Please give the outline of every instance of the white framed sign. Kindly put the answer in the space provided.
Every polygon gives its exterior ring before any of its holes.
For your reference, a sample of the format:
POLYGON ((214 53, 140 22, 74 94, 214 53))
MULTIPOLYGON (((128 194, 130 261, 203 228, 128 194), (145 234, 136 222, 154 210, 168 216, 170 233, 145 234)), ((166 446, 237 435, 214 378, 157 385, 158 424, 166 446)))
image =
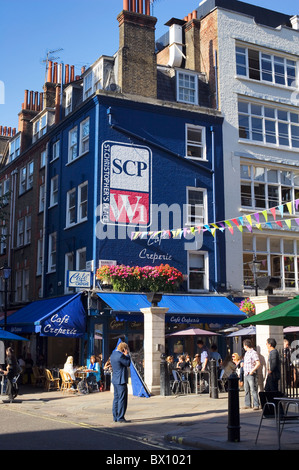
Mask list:
POLYGON ((67 271, 67 287, 80 288, 90 288, 92 284, 92 273, 88 271, 67 271))

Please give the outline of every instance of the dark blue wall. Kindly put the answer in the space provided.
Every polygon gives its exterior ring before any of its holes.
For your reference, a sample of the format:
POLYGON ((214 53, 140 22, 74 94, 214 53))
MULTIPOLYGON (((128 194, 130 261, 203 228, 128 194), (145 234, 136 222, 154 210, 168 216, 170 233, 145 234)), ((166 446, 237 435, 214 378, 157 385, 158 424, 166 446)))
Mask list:
MULTIPOLYGON (((152 156, 151 189, 152 204, 170 206, 174 204, 182 205, 187 203, 186 186, 207 188, 208 212, 208 221, 213 222, 212 151, 212 127, 214 132, 214 140, 216 196, 216 220, 224 220, 222 145, 222 119, 216 116, 168 107, 141 103, 99 95, 83 104, 78 110, 62 121, 50 143, 60 137, 61 147, 59 159, 48 164, 48 183, 55 174, 59 174, 59 204, 47 211, 47 225, 46 246, 50 232, 58 231, 57 250, 57 268, 56 273, 46 275, 45 296, 62 294, 64 290, 65 253, 87 247, 86 259, 91 260, 95 256, 96 268, 99 259, 116 260, 118 264, 139 265, 156 265, 168 263, 187 274, 187 252, 184 248, 185 243, 190 243, 195 239, 175 238, 162 240, 158 243, 148 244, 148 238, 133 240, 129 236, 125 239, 118 239, 116 230, 116 239, 96 237, 96 250, 94 254, 93 247, 94 227, 107 229, 101 225, 100 217, 94 214, 101 201, 102 191, 102 146, 104 142, 115 142, 139 148, 149 148, 152 156), (88 221, 66 229, 66 214, 67 192, 74 187, 77 187, 88 178, 88 221), (185 158, 185 127, 187 123, 206 127, 207 162, 195 163, 185 158), (90 129, 89 152, 68 165, 68 133, 76 124, 79 130, 80 124, 88 115, 90 119, 90 129), (145 257, 139 254, 155 256, 155 260, 145 257), (97 201, 94 200, 94 188, 97 188, 97 201)), ((201 251, 209 251, 209 267, 210 289, 214 288, 214 237, 208 232, 204 232, 201 251)), ((218 290, 221 283, 225 284, 225 254, 224 233, 217 236, 218 256, 218 290)), ((180 226, 174 222, 169 228, 174 229, 186 226, 182 215, 180 226)), ((134 192, 134 176, 131 188, 134 192)), ((160 225, 158 229, 162 231, 165 227, 160 225)), ((50 157, 52 145, 49 145, 50 157)), ((149 231, 151 226, 143 229, 149 231)), ((109 225, 110 230, 115 228, 109 225)))

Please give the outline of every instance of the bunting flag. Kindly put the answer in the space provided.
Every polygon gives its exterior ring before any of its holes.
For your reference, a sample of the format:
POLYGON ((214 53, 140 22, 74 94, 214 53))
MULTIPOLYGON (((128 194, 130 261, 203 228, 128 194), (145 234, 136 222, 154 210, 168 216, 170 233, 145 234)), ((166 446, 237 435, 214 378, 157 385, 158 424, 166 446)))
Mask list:
POLYGON ((189 235, 196 235, 196 233, 205 232, 210 232, 214 238, 217 231, 224 232, 227 228, 233 236, 235 225, 242 234, 244 228, 246 227, 249 232, 252 232, 254 227, 261 231, 265 228, 268 229, 273 229, 273 225, 283 229, 285 228, 292 229, 292 221, 295 221, 299 227, 299 218, 290 218, 284 219, 284 214, 288 211, 289 215, 294 215, 299 209, 299 199, 296 199, 269 209, 273 217, 274 221, 268 221, 268 210, 261 210, 263 211, 244 215, 218 222, 209 223, 202 225, 172 229, 171 230, 131 232, 131 240, 133 241, 139 238, 143 239, 147 237, 151 237, 155 238, 159 236, 164 239, 179 238, 186 237, 189 235), (277 221, 277 212, 280 212, 281 219, 277 221), (260 219, 263 216, 264 221, 260 219))

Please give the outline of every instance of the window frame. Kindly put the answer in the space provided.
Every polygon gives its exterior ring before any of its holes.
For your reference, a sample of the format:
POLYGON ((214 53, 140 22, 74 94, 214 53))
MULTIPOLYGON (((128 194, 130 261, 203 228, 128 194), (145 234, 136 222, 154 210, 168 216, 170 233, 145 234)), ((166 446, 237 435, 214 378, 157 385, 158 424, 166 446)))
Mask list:
POLYGON ((294 57, 283 55, 283 53, 274 53, 265 49, 259 49, 254 47, 250 47, 236 43, 235 49, 236 71, 237 78, 245 78, 266 84, 276 86, 293 89, 297 89, 298 79, 298 61, 294 57), (251 65, 255 61, 258 65, 258 69, 254 69, 251 65), (279 83, 279 77, 283 77, 284 83, 279 83), (282 67, 283 69, 283 74, 277 70, 282 67), (254 75, 259 76, 259 78, 255 78, 254 75), (254 58, 254 54, 259 56, 254 58), (293 73, 289 73, 292 69, 293 73), (269 79, 265 79, 266 75, 269 79))
POLYGON ((79 156, 81 156, 89 152, 90 134, 90 119, 88 116, 87 118, 80 122, 80 130, 79 134, 80 138, 79 143, 79 156), (84 126, 87 122, 88 124, 88 134, 87 136, 83 136, 83 132, 84 126), (87 148, 84 147, 86 146, 87 148))
POLYGON ((73 188, 67 192, 66 216, 66 228, 74 226, 77 222, 77 199, 76 201, 77 196, 77 192, 76 188, 73 188), (74 205, 70 206, 71 200, 71 199, 74 195, 74 205), (74 219, 72 222, 71 213, 73 213, 73 217, 74 219))
MULTIPOLYGON (((188 280, 188 291, 191 292, 201 292, 208 291, 209 287, 209 256, 207 251, 192 251, 192 250, 187 252, 187 258, 188 280), (203 259, 203 286, 200 288, 194 288, 190 287, 190 277, 191 271, 192 269, 190 264, 191 258, 191 256, 195 256, 202 257, 203 259)), ((193 271, 191 272, 195 272, 197 271, 193 271)))
POLYGON ((52 232, 49 236, 48 256, 48 271, 49 273, 56 272, 56 266, 57 258, 56 260, 57 254, 57 232, 52 232))
POLYGON ((185 154, 187 159, 199 161, 206 161, 207 159, 206 144, 206 128, 203 126, 186 123, 185 126, 185 154), (193 130, 202 132, 201 133, 201 142, 194 141, 190 140, 190 137, 188 140, 188 132, 193 130), (201 157, 191 156, 193 155, 188 155, 188 149, 189 147, 193 147, 202 149, 201 153, 202 155, 201 157))
POLYGON ((258 145, 276 148, 283 148, 298 152, 299 150, 299 113, 287 108, 279 108, 261 103, 239 99, 238 102, 238 124, 239 142, 252 143, 258 145), (272 123, 272 129, 269 128, 272 123))
POLYGON ((78 188, 78 208, 77 219, 78 223, 83 222, 85 222, 88 218, 88 181, 85 181, 85 182, 79 185, 78 188), (82 201, 82 193, 84 188, 86 188, 86 199, 82 201), (86 205, 85 213, 86 211, 86 216, 82 216, 83 209, 86 205))
POLYGON ((188 72, 180 70, 177 70, 176 75, 176 98, 178 102, 183 103, 194 105, 198 105, 198 74, 193 72, 188 72), (191 100, 189 96, 189 98, 185 98, 185 96, 182 97, 180 91, 185 89, 187 97, 189 95, 190 91, 192 92, 193 91, 194 96, 194 100, 191 100), (187 85, 186 81, 187 77, 189 80, 190 78, 194 79, 194 88, 186 86, 187 85), (185 81, 184 82, 184 87, 181 83, 181 80, 185 81))
POLYGON ((71 163, 77 159, 79 155, 78 152, 78 126, 76 125, 71 129, 69 130, 68 135, 68 163, 71 163), (72 143, 72 138, 73 134, 76 138, 74 143, 72 143), (75 153, 74 151, 75 149, 75 153))
POLYGON ((185 224, 187 226, 202 226, 207 223, 207 202, 208 204, 207 195, 207 189, 205 188, 200 188, 187 186, 186 189, 186 202, 187 200, 186 209, 187 207, 186 214, 187 218, 185 224), (202 215, 194 214, 190 213, 189 208, 192 210, 192 207, 196 207, 200 204, 195 204, 191 205, 189 201, 190 201, 190 193, 191 191, 195 192, 202 193, 202 198, 203 202, 201 206, 202 206, 202 215), (192 222, 192 218, 199 219, 199 221, 192 222))

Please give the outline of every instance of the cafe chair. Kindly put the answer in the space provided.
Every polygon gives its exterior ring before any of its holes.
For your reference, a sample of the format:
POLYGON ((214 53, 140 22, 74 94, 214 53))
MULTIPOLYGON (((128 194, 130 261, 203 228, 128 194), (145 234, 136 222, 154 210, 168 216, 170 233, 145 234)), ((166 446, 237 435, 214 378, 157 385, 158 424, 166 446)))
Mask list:
POLYGON ((174 381, 172 387, 172 392, 176 394, 180 391, 184 394, 186 394, 191 393, 191 389, 190 384, 188 377, 188 373, 183 371, 179 374, 176 370, 172 370, 173 378, 174 376, 174 381), (173 391, 175 390, 176 392, 173 391))
MULTIPOLYGON (((278 402, 275 402, 274 398, 279 398, 284 396, 284 393, 276 391, 278 392, 259 392, 259 397, 261 405, 262 412, 258 429, 256 437, 255 444, 257 444, 258 439, 263 420, 274 420, 276 428, 277 428, 278 418, 278 402)), ((278 439, 278 444, 280 448, 280 430, 277 429, 278 439)))
POLYGON ((44 386, 45 382, 45 375, 41 373, 38 367, 37 366, 33 366, 33 369, 32 367, 35 382, 35 386, 44 386))
POLYGON ((60 379, 58 378, 53 378, 52 374, 49 369, 45 369, 45 377, 46 375, 45 386, 46 390, 49 391, 52 389, 56 390, 60 390, 60 379))
POLYGON ((72 389, 73 383, 73 381, 69 373, 65 371, 62 369, 60 369, 59 372, 61 379, 61 385, 60 390, 63 392, 70 391, 74 391, 74 389, 72 389))

